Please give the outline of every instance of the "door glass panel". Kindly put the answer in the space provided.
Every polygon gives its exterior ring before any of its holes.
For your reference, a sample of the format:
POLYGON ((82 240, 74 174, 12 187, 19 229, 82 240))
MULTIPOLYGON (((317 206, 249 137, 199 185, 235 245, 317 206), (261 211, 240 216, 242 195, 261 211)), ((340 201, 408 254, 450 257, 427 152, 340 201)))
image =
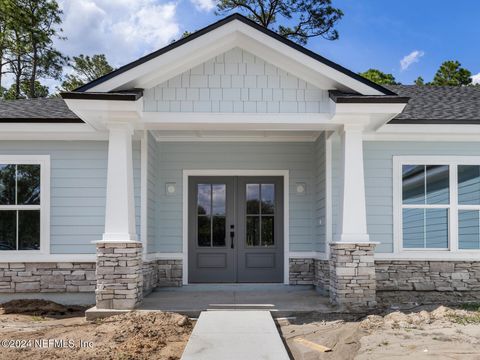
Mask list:
POLYGON ((197 194, 198 199, 197 203, 198 207, 198 214, 205 214, 209 215, 211 212, 211 185, 209 184, 198 184, 197 187, 197 194))
POLYGON ((247 234, 246 243, 247 246, 274 246, 274 224, 275 202, 275 184, 246 184, 246 206, 247 210, 246 217, 247 228, 246 230, 247 234))
POLYGON ((197 220, 198 246, 203 247, 222 247, 226 246, 226 184, 197 184, 197 220))
POLYGON ((264 246, 270 246, 274 245, 274 217, 272 216, 263 216, 261 219, 261 227, 262 231, 261 238, 261 245, 264 246))
POLYGON ((207 215, 207 216, 203 215, 199 215, 198 218, 198 246, 203 247, 210 247, 211 245, 211 217, 207 215))
POLYGON ((226 185, 224 184, 214 184, 213 187, 212 195, 213 199, 213 215, 220 215, 225 216, 226 194, 226 185))
POLYGON ((251 215, 254 214, 259 214, 260 190, 260 185, 258 184, 247 184, 246 186, 247 214, 251 215))
POLYGON ((213 246, 222 247, 226 245, 226 228, 225 223, 226 221, 225 216, 213 216, 213 246))
POLYGON ((257 216, 247 216, 247 222, 246 241, 248 246, 259 246, 260 244, 260 236, 259 221, 259 217, 257 216))
POLYGON ((262 184, 261 187, 261 213, 264 214, 272 214, 274 213, 275 193, 275 185, 273 184, 262 184))

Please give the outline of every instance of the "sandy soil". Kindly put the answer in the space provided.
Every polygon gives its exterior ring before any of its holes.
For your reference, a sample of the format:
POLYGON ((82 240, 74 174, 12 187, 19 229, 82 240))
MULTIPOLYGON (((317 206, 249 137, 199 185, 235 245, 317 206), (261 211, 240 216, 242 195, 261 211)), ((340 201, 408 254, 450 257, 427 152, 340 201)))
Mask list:
POLYGON ((50 302, 30 301, 16 301, 4 304, 0 308, 0 359, 27 359, 31 360, 62 359, 74 360, 79 359, 166 359, 171 360, 180 358, 194 325, 187 317, 172 313, 157 313, 136 312, 112 317, 94 322, 87 322, 84 318, 84 308, 76 307, 66 307, 50 302), (15 340, 16 342, 5 345, 1 340, 15 340))
POLYGON ((280 330, 295 360, 325 359, 346 360, 352 359, 361 360, 407 359, 433 359, 437 360, 448 359, 480 359, 480 312, 449 308, 441 306, 424 306, 411 309, 408 313, 397 311, 376 315, 370 315, 361 319, 356 319, 351 315, 347 316, 331 314, 323 317, 318 314, 316 319, 309 316, 280 322, 280 330), (304 338, 314 343, 329 347, 333 351, 322 353, 296 341, 295 338, 304 338))

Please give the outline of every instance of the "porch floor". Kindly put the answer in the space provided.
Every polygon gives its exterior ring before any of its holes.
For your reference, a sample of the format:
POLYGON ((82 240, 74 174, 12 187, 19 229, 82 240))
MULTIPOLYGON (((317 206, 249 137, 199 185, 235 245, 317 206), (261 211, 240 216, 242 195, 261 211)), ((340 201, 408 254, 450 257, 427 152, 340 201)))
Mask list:
POLYGON ((283 317, 293 315, 297 313, 316 312, 331 312, 336 310, 329 303, 328 297, 322 296, 311 286, 302 286, 298 285, 292 286, 279 284, 196 284, 175 288, 158 288, 144 298, 143 302, 137 310, 156 310, 176 312, 197 317, 203 310, 270 310, 274 317, 283 317))

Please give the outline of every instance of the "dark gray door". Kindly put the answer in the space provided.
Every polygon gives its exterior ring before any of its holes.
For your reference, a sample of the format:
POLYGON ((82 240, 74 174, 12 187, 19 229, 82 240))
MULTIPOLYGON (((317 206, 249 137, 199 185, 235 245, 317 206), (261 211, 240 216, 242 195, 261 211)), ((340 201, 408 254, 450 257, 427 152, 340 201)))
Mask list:
POLYGON ((238 235, 237 262, 238 282, 283 282, 284 254, 283 248, 284 244, 283 233, 283 178, 277 177, 239 177, 237 187, 238 200, 237 213, 238 235))
POLYGON ((189 243, 189 283, 253 282, 283 282, 283 178, 279 177, 190 177, 188 189, 189 193, 188 225, 189 243))
POLYGON ((234 226, 234 177, 189 177, 189 184, 189 271, 189 282, 195 283, 202 282, 236 282, 235 252, 230 236, 230 226, 234 226))

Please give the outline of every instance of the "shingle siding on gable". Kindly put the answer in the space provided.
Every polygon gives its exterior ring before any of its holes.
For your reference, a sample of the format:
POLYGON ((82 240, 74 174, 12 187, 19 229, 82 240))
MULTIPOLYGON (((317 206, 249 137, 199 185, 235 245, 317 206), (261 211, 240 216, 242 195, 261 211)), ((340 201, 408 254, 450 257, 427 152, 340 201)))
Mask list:
POLYGON ((328 92, 320 89, 286 72, 239 48, 235 48, 225 53, 220 55, 144 92, 144 110, 148 112, 231 112, 263 113, 268 112, 295 113, 314 112, 328 112, 328 92))

